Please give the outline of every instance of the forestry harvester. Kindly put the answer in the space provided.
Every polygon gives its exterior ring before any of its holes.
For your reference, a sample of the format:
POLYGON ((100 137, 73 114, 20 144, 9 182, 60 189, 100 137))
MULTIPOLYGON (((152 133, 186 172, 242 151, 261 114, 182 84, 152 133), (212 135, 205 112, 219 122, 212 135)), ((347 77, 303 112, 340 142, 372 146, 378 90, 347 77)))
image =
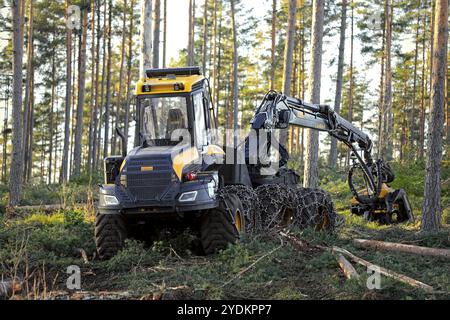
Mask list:
POLYGON ((95 234, 99 257, 105 259, 113 257, 122 247, 127 237, 151 241, 157 239, 162 230, 168 227, 187 227, 198 234, 198 247, 206 254, 211 254, 239 240, 244 233, 295 225, 327 231, 333 230, 338 221, 330 196, 321 190, 308 189, 298 186, 299 176, 292 170, 287 169, 289 154, 275 139, 275 132, 294 126, 327 132, 351 149, 353 165, 349 174, 349 185, 354 196, 351 206, 352 213, 386 224, 413 221, 413 214, 404 190, 392 190, 388 185, 394 178, 391 168, 381 160, 375 161, 371 158, 372 142, 368 136, 327 106, 310 104, 274 91, 267 93, 251 121, 252 134, 239 145, 235 144, 231 147, 219 145, 209 83, 197 67, 147 70, 145 78, 136 83, 136 133, 134 149, 128 152, 124 135, 117 129, 122 141, 122 155, 105 158, 105 182, 100 188, 95 234), (358 175, 364 183, 363 192, 356 187, 354 181, 358 175), (244 161, 235 161, 242 153, 244 161))

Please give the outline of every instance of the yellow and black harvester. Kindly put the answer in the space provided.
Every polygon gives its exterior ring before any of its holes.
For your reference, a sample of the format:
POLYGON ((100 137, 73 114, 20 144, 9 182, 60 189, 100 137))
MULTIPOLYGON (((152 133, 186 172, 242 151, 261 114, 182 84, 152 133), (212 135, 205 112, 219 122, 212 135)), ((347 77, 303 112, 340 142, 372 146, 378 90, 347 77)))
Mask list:
MULTIPOLYGON (((316 192, 298 187, 299 177, 295 172, 286 168, 289 156, 283 146, 278 147, 274 135, 277 130, 284 130, 292 125, 326 132, 346 144, 353 151, 354 163, 349 175, 349 184, 353 193, 352 212, 383 223, 412 221, 413 217, 405 191, 389 189, 388 185, 393 179, 392 170, 382 161, 373 161, 371 157, 372 143, 367 135, 337 114, 327 106, 309 104, 297 99, 272 91, 265 96, 251 123, 252 130, 258 138, 255 151, 249 138, 239 146, 228 147, 219 145, 214 112, 208 79, 203 76, 198 67, 148 70, 145 77, 136 84, 136 132, 134 148, 128 153, 124 135, 117 129, 118 134, 122 139, 122 155, 105 158, 105 182, 100 188, 95 234, 98 253, 101 258, 111 258, 122 248, 125 240, 131 237, 152 241, 157 238, 161 230, 167 227, 188 227, 197 232, 199 247, 206 254, 213 253, 239 240, 243 233, 250 231, 258 224, 271 224, 273 219, 267 219, 269 213, 257 208, 259 203, 270 202, 266 209, 278 212, 284 225, 295 220, 295 215, 306 212, 299 202, 292 204, 293 198, 284 198, 274 190, 295 190, 297 200, 307 193, 318 199, 316 192), (366 186, 363 192, 356 190, 352 179, 357 171, 362 172, 366 186), (280 156, 272 163, 254 158, 255 154, 263 154, 263 158, 271 159, 274 147, 280 156), (231 151, 235 160, 242 150, 245 161, 229 163, 225 160, 231 151)), ((314 220, 314 226, 329 230, 334 224, 329 204, 325 207, 320 205, 315 208, 324 217, 314 220)), ((301 203, 312 203, 307 199, 301 203)), ((321 201, 329 201, 324 196, 321 201)))

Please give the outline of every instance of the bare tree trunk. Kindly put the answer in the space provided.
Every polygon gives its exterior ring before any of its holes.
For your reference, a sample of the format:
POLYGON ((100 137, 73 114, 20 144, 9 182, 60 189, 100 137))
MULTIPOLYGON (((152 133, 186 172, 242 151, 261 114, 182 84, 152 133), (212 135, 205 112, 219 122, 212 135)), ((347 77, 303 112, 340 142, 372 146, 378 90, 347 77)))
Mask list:
POLYGON ((163 34, 163 44, 164 42, 163 51, 163 68, 166 68, 167 66, 167 0, 164 0, 164 24, 163 29, 164 27, 163 34))
POLYGON ((424 160, 425 128, 425 115, 426 109, 425 105, 426 87, 426 72, 425 68, 426 58, 426 39, 425 35, 427 24, 427 18, 424 13, 423 20, 424 25, 423 27, 424 33, 422 36, 422 70, 421 93, 421 104, 419 122, 420 122, 419 127, 419 141, 418 160, 424 160))
POLYGON ((277 12, 277 0, 273 0, 272 7, 272 18, 271 43, 271 67, 270 86, 271 90, 275 90, 275 75, 276 61, 275 63, 276 55, 276 34, 277 12))
POLYGON ((383 20, 384 25, 382 33, 381 62, 380 83, 379 90, 380 94, 379 101, 378 127, 378 144, 377 157, 381 159, 384 148, 385 143, 383 133, 384 127, 383 129, 384 121, 383 115, 384 113, 384 91, 385 69, 385 56, 384 54, 386 46, 386 27, 385 29, 386 23, 386 7, 385 5, 384 16, 384 22, 383 20))
POLYGON ((203 27, 203 62, 203 74, 206 75, 207 61, 207 52, 208 48, 207 44, 208 38, 208 0, 205 0, 204 5, 203 27))
MULTIPOLYGON (((338 68, 336 84, 336 91, 334 105, 334 111, 339 114, 340 109, 342 94, 343 72, 344 68, 345 46, 346 31, 347 23, 347 0, 342 0, 342 11, 340 29, 340 42, 339 47, 338 68)), ((332 168, 336 168, 337 164, 338 151, 337 148, 337 141, 335 138, 331 138, 331 144, 330 153, 329 164, 332 168)))
MULTIPOLYGON (((66 26, 66 86, 65 109, 64 139, 63 154, 61 164, 60 178, 59 181, 61 183, 66 183, 68 178, 69 158, 70 134, 70 126, 71 122, 70 118, 71 112, 72 81, 72 30, 70 26, 66 26)), ((65 8, 66 10, 66 19, 68 19, 68 12, 69 0, 66 0, 65 8)))
POLYGON ((84 101, 85 95, 86 61, 87 30, 88 26, 88 13, 87 8, 83 8, 82 12, 83 18, 83 22, 82 29, 83 27, 79 62, 79 81, 78 96, 78 100, 75 137, 74 156, 74 165, 73 176, 79 176, 81 172, 82 149, 83 127, 84 101))
POLYGON ((111 96, 111 75, 112 53, 112 0, 109 0, 109 6, 108 29, 108 52, 107 69, 106 92, 105 116, 104 143, 104 157, 109 157, 109 124, 110 118, 111 96))
POLYGON ((141 0, 141 14, 140 37, 140 46, 141 50, 140 61, 140 78, 144 79, 146 76, 145 72, 152 67, 152 37, 151 33, 152 27, 152 0, 141 0))
MULTIPOLYGON (((133 14, 131 14, 129 27, 128 52, 127 69, 128 67, 127 78, 127 93, 126 95, 127 99, 127 103, 125 113, 125 136, 126 140, 125 143, 128 147, 129 134, 130 110, 130 103, 129 103, 131 96, 131 84, 132 72, 133 50, 133 38, 134 22, 134 18, 133 14)), ((134 4, 134 0, 131 0, 131 7, 133 10, 134 4)), ((165 60, 163 63, 163 67, 165 67, 165 60)), ((166 18, 163 19, 166 21, 166 18)))
POLYGON ((444 116, 445 92, 444 94, 448 43, 448 0, 436 0, 435 17, 433 54, 432 87, 432 108, 429 125, 429 142, 427 156, 427 171, 425 185, 425 197, 422 214, 422 231, 429 232, 439 230, 441 223, 442 206, 441 205, 441 169, 444 116))
POLYGON ((217 58, 216 75, 215 79, 216 83, 215 99, 216 107, 216 115, 217 119, 219 116, 220 94, 221 83, 220 79, 221 73, 220 71, 222 66, 222 8, 220 8, 219 24, 218 29, 218 43, 217 48, 218 46, 217 58))
MULTIPOLYGON (((321 79, 322 55, 323 24, 324 20, 324 0, 313 0, 313 7, 312 31, 311 42, 311 62, 309 81, 309 98, 312 103, 320 103, 321 79)), ((309 129, 308 128, 306 136, 307 145, 304 172, 304 186, 310 188, 316 188, 318 185, 318 167, 319 135, 318 131, 309 129)))
POLYGON ((381 157, 386 158, 388 161, 392 160, 393 154, 392 146, 393 142, 393 125, 392 102, 392 69, 391 65, 392 37, 392 10, 393 6, 390 0, 385 1, 386 22, 385 20, 386 38, 385 53, 384 53, 386 61, 385 64, 385 72, 383 110, 383 123, 382 138, 384 142, 381 157))
MULTIPOLYGON (((121 115, 123 104, 123 88, 125 72, 124 70, 125 58, 125 53, 127 37, 126 23, 127 15, 127 7, 128 5, 127 0, 124 0, 123 22, 122 27, 121 55, 120 63, 119 80, 119 90, 117 95, 117 99, 114 113, 116 121, 116 127, 121 127, 121 115)), ((116 131, 114 127, 113 128, 112 150, 111 151, 113 155, 117 153, 116 149, 118 144, 116 131)), ((159 6, 158 7, 158 11, 160 12, 160 0, 156 0, 155 5, 159 6)), ((158 61, 159 59, 159 49, 155 47, 154 55, 158 50, 158 61)), ((158 25, 158 30, 155 29, 155 35, 157 31, 159 33, 159 27, 158 25)), ((158 18, 158 21, 160 21, 160 16, 154 18, 158 18)), ((159 35, 158 36, 158 48, 159 46, 159 35)))
POLYGON ((95 1, 90 5, 92 6, 91 33, 92 42, 91 49, 91 57, 92 61, 91 72, 91 90, 90 113, 89 129, 88 138, 88 152, 87 167, 90 175, 91 174, 94 161, 93 159, 94 141, 94 133, 95 121, 94 119, 96 99, 95 95, 97 85, 96 72, 96 44, 95 40, 96 24, 96 3, 99 1, 95 1))
MULTIPOLYGON (((214 100, 216 97, 216 93, 218 89, 217 86, 217 74, 218 68, 217 64, 218 46, 218 17, 217 13, 218 9, 218 1, 220 0, 214 0, 213 26, 213 47, 214 45, 213 52, 213 86, 212 91, 213 89, 213 94, 214 100)), ((217 108, 219 101, 215 99, 216 108, 217 108)), ((216 111, 216 117, 218 116, 216 111)))
POLYGON ((155 68, 159 68, 160 54, 160 43, 161 21, 161 0, 155 0, 154 15, 154 25, 153 46, 153 67, 155 68))
MULTIPOLYGON (((284 71, 283 80, 283 88, 284 94, 289 96, 291 93, 292 71, 293 63, 293 52, 295 40, 296 17, 297 5, 297 0, 289 0, 289 13, 288 24, 287 37, 285 45, 284 71)), ((288 134, 289 129, 285 129, 280 131, 280 145, 285 146, 287 142, 288 134)))
POLYGON ((96 43, 95 62, 95 95, 94 102, 93 125, 93 133, 91 138, 92 152, 92 162, 91 171, 98 167, 98 163, 97 158, 98 147, 97 147, 100 143, 100 139, 97 139, 99 128, 98 130, 99 118, 99 85, 98 87, 100 73, 99 69, 100 55, 100 51, 101 29, 100 24, 101 20, 100 1, 96 1, 97 27, 96 35, 97 39, 96 43))
POLYGON ((194 56, 195 34, 195 0, 190 0, 189 7, 189 28, 188 49, 188 64, 189 66, 193 66, 195 62, 194 56))
POLYGON ((23 73, 22 69, 23 55, 23 51, 22 14, 22 0, 12 0, 12 16, 13 38, 13 87, 12 108, 13 129, 12 138, 12 156, 10 174, 10 180, 9 185, 10 191, 9 206, 17 206, 21 199, 22 191, 23 169, 23 150, 22 139, 23 135, 22 108, 22 79, 23 73))
MULTIPOLYGON (((352 2, 351 11, 351 32, 350 57, 349 80, 348 105, 348 121, 352 122, 353 120, 353 104, 354 84, 354 78, 353 74, 354 70, 353 63, 354 65, 354 7, 352 2)), ((346 162, 346 166, 350 166, 350 162, 351 154, 350 149, 348 149, 347 152, 346 162)))
POLYGON ((417 87, 418 65, 419 41, 420 17, 420 10, 418 10, 417 15, 417 19, 415 41, 414 65, 413 79, 413 95, 409 120, 410 132, 409 140, 410 144, 410 153, 409 160, 415 160, 415 130, 416 127, 415 110, 417 99, 416 100, 417 94, 417 87))
MULTIPOLYGON (((231 16, 233 39, 233 86, 232 90, 233 102, 233 128, 235 133, 237 132, 238 126, 239 101, 239 92, 238 87, 239 89, 238 76, 238 54, 237 35, 236 16, 235 18, 236 13, 235 8, 235 0, 230 0, 231 4, 231 16)), ((237 144, 237 135, 235 134, 235 147, 237 144)))
POLYGON ((32 85, 33 85, 34 71, 33 58, 34 60, 34 46, 33 23, 34 11, 33 2, 29 1, 30 8, 29 11, 28 42, 27 49, 27 74, 25 90, 24 111, 23 125, 24 135, 24 147, 23 145, 24 153, 24 162, 23 179, 24 183, 28 182, 30 178, 28 174, 29 170, 27 169, 32 166, 31 161, 31 154, 30 137, 32 129, 30 122, 32 106, 31 104, 32 100, 31 95, 33 90, 32 85))
POLYGON ((55 51, 53 48, 52 57, 52 73, 51 96, 50 110, 49 119, 49 150, 48 173, 48 184, 52 184, 52 171, 53 157, 54 127, 54 111, 55 99, 56 81, 55 77, 56 73, 55 56, 55 51))
POLYGON ((100 160, 101 148, 105 146, 101 144, 101 139, 102 127, 103 121, 101 121, 103 118, 103 114, 105 98, 105 89, 106 73, 107 51, 107 41, 106 43, 108 31, 107 24, 107 1, 104 1, 103 16, 103 26, 102 57, 103 55, 102 62, 102 76, 101 87, 100 102, 99 119, 97 127, 97 154, 96 163, 99 164, 100 160))

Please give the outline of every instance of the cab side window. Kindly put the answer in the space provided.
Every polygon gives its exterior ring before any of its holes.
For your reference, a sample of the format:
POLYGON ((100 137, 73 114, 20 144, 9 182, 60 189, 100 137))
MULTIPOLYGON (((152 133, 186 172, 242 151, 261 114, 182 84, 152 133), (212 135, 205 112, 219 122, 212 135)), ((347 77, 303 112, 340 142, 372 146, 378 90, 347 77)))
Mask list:
POLYGON ((193 99, 194 110, 195 124, 194 130, 195 132, 195 138, 196 144, 198 148, 202 148, 208 145, 207 133, 206 126, 206 121, 204 101, 202 93, 194 94, 193 99))

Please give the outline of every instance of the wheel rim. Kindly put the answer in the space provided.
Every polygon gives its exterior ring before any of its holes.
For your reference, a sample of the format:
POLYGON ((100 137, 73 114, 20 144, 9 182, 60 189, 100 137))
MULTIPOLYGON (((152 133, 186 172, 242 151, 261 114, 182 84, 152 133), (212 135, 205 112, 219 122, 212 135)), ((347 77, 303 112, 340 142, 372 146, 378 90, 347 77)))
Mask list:
POLYGON ((235 224, 236 228, 239 233, 242 231, 242 216, 240 210, 237 210, 235 216, 235 224))

